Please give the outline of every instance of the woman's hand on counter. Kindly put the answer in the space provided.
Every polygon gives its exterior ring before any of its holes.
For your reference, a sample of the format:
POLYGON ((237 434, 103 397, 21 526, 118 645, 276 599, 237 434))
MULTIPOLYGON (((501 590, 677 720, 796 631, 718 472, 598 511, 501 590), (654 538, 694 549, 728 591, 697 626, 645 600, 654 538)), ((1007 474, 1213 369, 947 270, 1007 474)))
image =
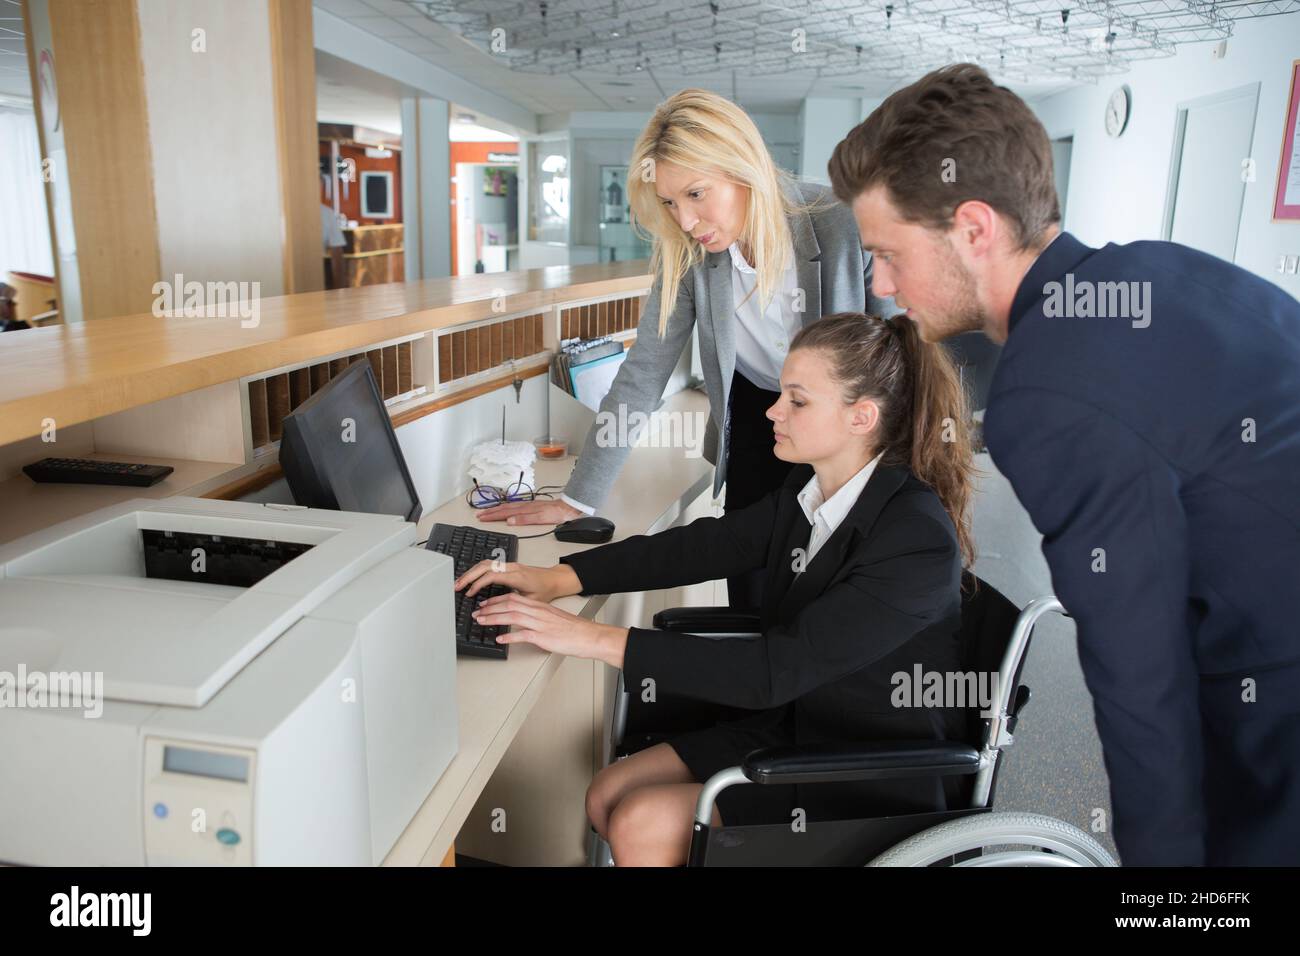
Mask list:
POLYGON ((480 624, 492 626, 509 626, 513 629, 497 638, 500 643, 531 643, 546 651, 583 658, 600 660, 616 668, 622 668, 629 632, 628 628, 602 624, 561 610, 547 603, 513 592, 485 600, 474 614, 474 619, 480 624))
POLYGON ((485 587, 494 584, 500 584, 526 597, 543 602, 548 602, 560 597, 579 594, 582 590, 582 583, 568 564, 558 564, 549 568, 544 568, 511 562, 499 564, 489 559, 481 561, 464 572, 454 583, 454 589, 458 591, 468 586, 467 594, 472 597, 485 587))
POLYGON ((510 525, 558 524, 577 517, 585 516, 584 512, 559 500, 537 500, 508 502, 478 511, 475 517, 480 521, 504 521, 510 525))

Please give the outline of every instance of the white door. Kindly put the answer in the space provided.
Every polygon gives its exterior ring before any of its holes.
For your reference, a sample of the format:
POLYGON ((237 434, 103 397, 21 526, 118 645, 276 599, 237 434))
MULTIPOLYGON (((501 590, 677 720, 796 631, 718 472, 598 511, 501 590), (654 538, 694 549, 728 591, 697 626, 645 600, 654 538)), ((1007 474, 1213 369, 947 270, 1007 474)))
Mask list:
POLYGON ((1207 252, 1230 262, 1234 260, 1244 197, 1243 160, 1250 158, 1259 86, 1255 85, 1180 105, 1175 131, 1174 156, 1171 183, 1172 201, 1166 211, 1165 238, 1207 252))

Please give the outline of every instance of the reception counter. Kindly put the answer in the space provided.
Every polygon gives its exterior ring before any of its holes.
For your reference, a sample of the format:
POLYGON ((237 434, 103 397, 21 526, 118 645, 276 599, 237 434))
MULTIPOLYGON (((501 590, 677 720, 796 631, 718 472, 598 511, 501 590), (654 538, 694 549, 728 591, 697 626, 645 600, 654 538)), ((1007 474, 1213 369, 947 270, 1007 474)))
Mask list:
MULTIPOLYGON (((186 286, 170 294, 171 314, 132 315, 69 326, 13 332, 0 336, 0 541, 112 501, 121 489, 32 487, 20 470, 23 465, 46 456, 121 459, 174 465, 176 474, 146 493, 239 497, 275 479, 280 422, 289 411, 352 361, 370 360, 396 426, 469 402, 514 382, 544 375, 560 338, 610 334, 634 345, 636 324, 650 281, 644 262, 539 269, 505 274, 436 279, 263 299, 238 299, 239 290, 202 289, 204 306, 190 308, 186 286)), ((542 410, 522 407, 516 422, 529 439, 544 429, 542 410)))
MULTIPOLYGON (((651 285, 644 261, 626 263, 547 268, 509 273, 416 281, 236 302, 219 289, 201 305, 206 312, 226 311, 227 315, 185 315, 186 287, 170 294, 174 315, 132 315, 74 325, 9 333, 0 338, 0 446, 43 433, 48 418, 62 427, 99 418, 225 382, 405 338, 530 315, 553 316, 555 328, 545 327, 543 346, 559 336, 559 310, 642 297, 651 285)), ((622 329, 635 328, 635 318, 622 329)))

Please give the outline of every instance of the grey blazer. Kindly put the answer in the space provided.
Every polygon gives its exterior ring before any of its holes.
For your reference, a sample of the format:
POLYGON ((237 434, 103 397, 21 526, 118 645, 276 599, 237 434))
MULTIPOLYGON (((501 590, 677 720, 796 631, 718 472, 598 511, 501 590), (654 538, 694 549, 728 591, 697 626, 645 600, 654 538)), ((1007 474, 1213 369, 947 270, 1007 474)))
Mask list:
MULTIPOLYGON (((636 344, 618 370, 563 493, 572 499, 598 509, 609 493, 630 449, 625 445, 598 446, 596 436, 608 414, 617 422, 619 406, 626 406, 628 416, 637 411, 648 414, 658 405, 668 380, 698 323, 701 363, 711 411, 703 442, 703 456, 715 466, 713 494, 716 498, 725 480, 727 457, 726 441, 729 392, 735 366, 733 287, 729 252, 710 253, 683 278, 663 339, 658 335, 658 315, 662 281, 657 278, 649 293, 638 326, 636 344)), ((803 325, 835 312, 858 311, 891 316, 899 311, 891 299, 879 299, 871 294, 871 256, 862 250, 858 229, 850 209, 831 196, 829 187, 801 182, 796 187, 803 202, 824 196, 832 204, 812 214, 800 211, 789 219, 793 240, 798 287, 804 291, 803 325)))

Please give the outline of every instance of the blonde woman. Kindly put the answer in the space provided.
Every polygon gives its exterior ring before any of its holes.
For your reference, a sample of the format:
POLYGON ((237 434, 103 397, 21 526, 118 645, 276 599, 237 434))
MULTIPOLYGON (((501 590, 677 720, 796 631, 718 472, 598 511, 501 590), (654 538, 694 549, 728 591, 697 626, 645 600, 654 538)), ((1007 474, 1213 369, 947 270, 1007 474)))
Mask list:
MULTIPOLYGON (((726 481, 726 510, 745 508, 781 486, 791 466, 774 455, 772 429, 763 412, 779 398, 779 375, 793 336, 826 314, 841 312, 896 314, 893 302, 872 297, 870 257, 862 250, 854 216, 825 186, 798 183, 775 165, 753 120, 736 104, 708 91, 687 88, 660 104, 634 146, 627 179, 633 218, 652 237, 651 271, 655 278, 639 323, 636 343, 614 379, 560 500, 507 503, 478 513, 479 520, 548 525, 598 511, 629 454, 627 444, 598 444, 599 421, 653 411, 696 326, 710 411, 702 454, 715 465, 714 496, 726 481)), ((732 607, 760 607, 763 570, 727 580, 732 607)))

